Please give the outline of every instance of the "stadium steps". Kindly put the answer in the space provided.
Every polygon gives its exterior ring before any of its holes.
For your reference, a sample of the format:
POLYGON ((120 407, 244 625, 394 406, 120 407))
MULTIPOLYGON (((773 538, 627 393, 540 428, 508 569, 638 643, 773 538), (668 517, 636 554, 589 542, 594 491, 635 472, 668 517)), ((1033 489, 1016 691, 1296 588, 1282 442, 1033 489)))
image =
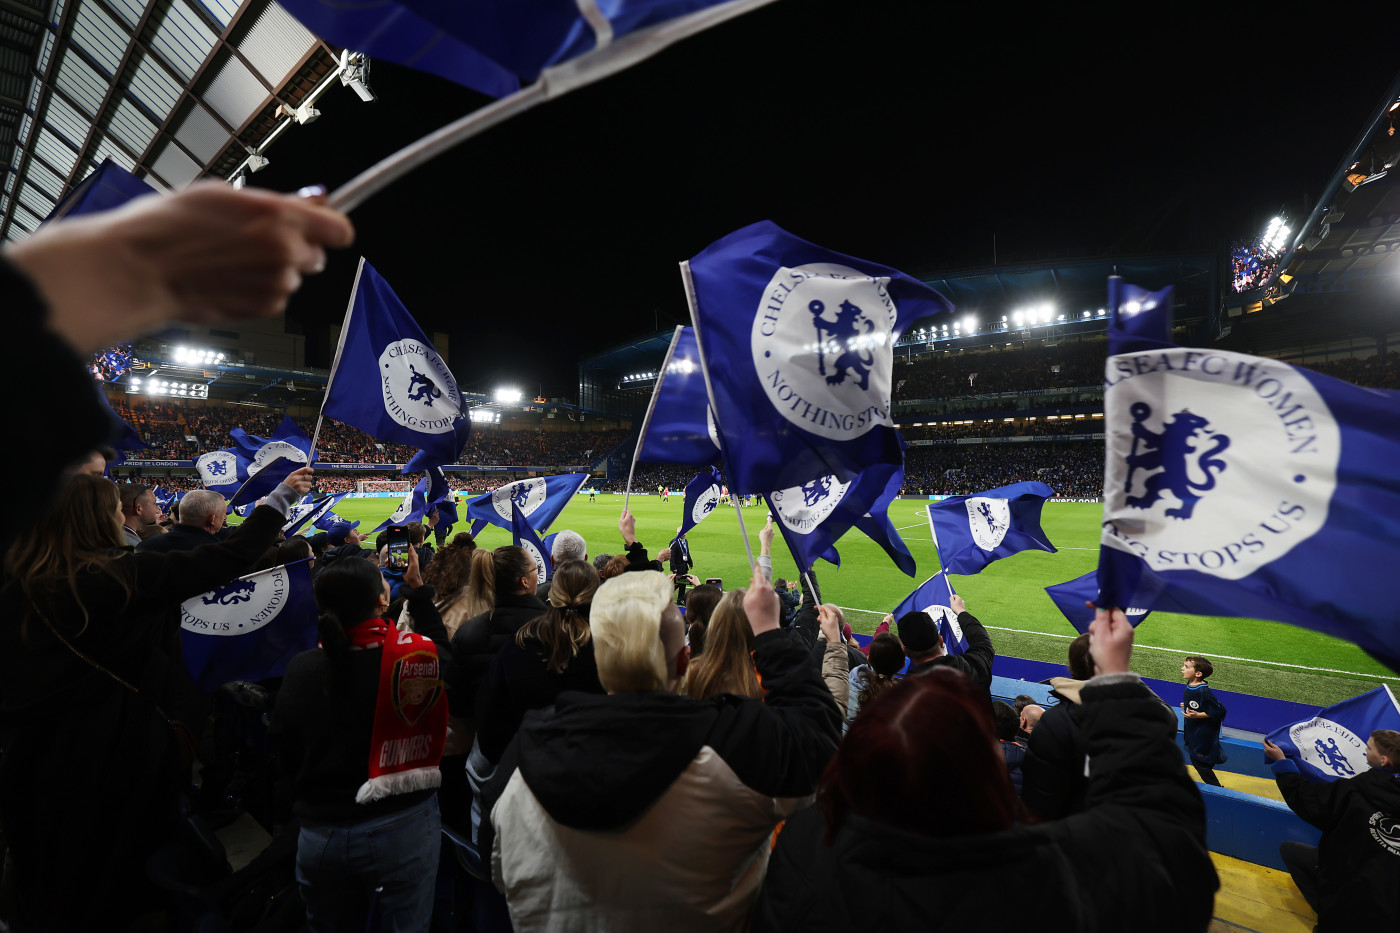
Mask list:
MULTIPOLYGON (((1282 802, 1283 798, 1274 780, 1230 772, 1217 768, 1215 772, 1222 785, 1229 789, 1282 802)), ((1200 777, 1194 766, 1187 764, 1187 770, 1194 781, 1201 783, 1200 777)))
POLYGON ((1212 852, 1211 857, 1220 878, 1221 887, 1216 895, 1210 933, 1311 933, 1317 917, 1293 884, 1287 873, 1212 852))

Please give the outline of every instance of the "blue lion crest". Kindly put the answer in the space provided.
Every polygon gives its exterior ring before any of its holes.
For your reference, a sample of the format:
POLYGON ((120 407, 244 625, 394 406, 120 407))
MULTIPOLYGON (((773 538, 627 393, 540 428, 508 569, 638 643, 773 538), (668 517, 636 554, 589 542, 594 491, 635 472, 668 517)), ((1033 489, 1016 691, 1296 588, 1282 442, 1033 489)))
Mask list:
POLYGON ((1125 504, 1136 509, 1149 509, 1169 491, 1178 501, 1178 507, 1165 510, 1167 516, 1185 520, 1190 519, 1200 494, 1214 488, 1219 474, 1227 469, 1228 463, 1217 456, 1230 446, 1230 438, 1210 429, 1208 419, 1185 410, 1175 413, 1159 432, 1150 431, 1143 423, 1152 415, 1152 408, 1145 402, 1136 402, 1129 408, 1134 421, 1132 427, 1132 451, 1126 458, 1128 473, 1124 491, 1131 494, 1135 475, 1138 471, 1158 470, 1145 478, 1142 495, 1126 497, 1125 504), (1196 436, 1213 434, 1213 442, 1208 449, 1199 452, 1195 445, 1196 436), (1191 478, 1192 454, 1205 479, 1198 483, 1191 478))
POLYGON ((1354 776, 1356 772, 1339 748, 1335 738, 1329 738, 1326 744, 1320 739, 1315 741, 1314 748, 1327 766, 1331 768, 1336 774, 1346 776, 1354 776))
POLYGON ((811 481, 801 487, 805 505, 811 507, 829 496, 832 479, 829 475, 811 481))
POLYGON ((427 406, 431 406, 434 399, 442 397, 443 393, 427 375, 418 372, 410 362, 409 369, 412 374, 409 384, 409 401, 420 401, 427 406))
POLYGON ((829 321, 823 317, 826 307, 823 301, 813 300, 808 304, 817 332, 819 371, 830 385, 843 384, 849 372, 853 373, 862 390, 869 390, 870 368, 876 358, 870 349, 851 346, 860 338, 871 334, 875 328, 874 322, 865 316, 861 309, 848 300, 841 301, 835 322, 829 321), (835 356, 831 364, 832 374, 827 373, 827 354, 828 340, 835 345, 833 349, 835 356))
POLYGON ((993 532, 999 531, 999 527, 992 510, 990 503, 983 502, 978 505, 977 510, 987 524, 989 529, 993 532))
POLYGON ((204 605, 232 605, 250 601, 256 588, 256 583, 248 580, 239 579, 216 589, 201 598, 204 605))
POLYGON ((529 496, 530 486, 523 484, 513 490, 510 497, 511 501, 523 511, 525 510, 529 496))
POLYGON ((702 514, 707 515, 713 511, 718 505, 718 493, 712 498, 706 499, 701 505, 702 514))
POLYGON ((207 467, 209 475, 214 476, 223 476, 227 474, 227 463, 222 460, 216 460, 209 463, 207 467))

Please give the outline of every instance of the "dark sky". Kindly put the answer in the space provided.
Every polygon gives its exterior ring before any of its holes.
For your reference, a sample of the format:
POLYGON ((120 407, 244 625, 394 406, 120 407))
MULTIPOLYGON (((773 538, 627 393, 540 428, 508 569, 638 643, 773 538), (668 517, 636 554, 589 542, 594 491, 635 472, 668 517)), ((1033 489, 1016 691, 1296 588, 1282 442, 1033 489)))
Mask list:
MULTIPOLYGON (((1298 22, 1295 45, 1266 51, 1257 40, 1258 14, 1170 15, 1178 21, 1124 28, 1087 14, 977 3, 984 21, 925 8, 935 4, 785 0, 674 46, 649 62, 529 112, 419 170, 355 211, 358 244, 295 298, 289 314, 310 329, 341 319, 360 252, 381 272, 426 329, 449 331, 454 374, 467 388, 485 391, 503 382, 572 398, 581 357, 686 318, 676 264, 737 227, 765 218, 826 247, 919 274, 969 263, 990 263, 994 232, 1002 261, 1056 254, 1168 252, 1221 246, 1228 237, 1252 234, 1283 206, 1297 216, 1319 193, 1400 64, 1396 56, 1354 34, 1339 53, 1307 52, 1306 23, 1298 22)), ((376 61, 370 79, 379 100, 366 104, 345 89, 324 96, 318 123, 289 130, 270 150, 271 165, 251 182, 287 191, 316 181, 334 187, 401 146, 486 102, 483 97, 439 79, 376 61)))

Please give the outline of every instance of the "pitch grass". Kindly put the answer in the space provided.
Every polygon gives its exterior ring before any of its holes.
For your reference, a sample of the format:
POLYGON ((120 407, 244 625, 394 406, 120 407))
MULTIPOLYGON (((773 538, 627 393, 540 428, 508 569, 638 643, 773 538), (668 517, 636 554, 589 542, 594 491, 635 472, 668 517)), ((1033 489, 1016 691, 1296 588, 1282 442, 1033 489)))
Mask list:
MULTIPOLYGON (((1400 678, 1351 643, 1306 630, 1274 622, 1154 613, 1138 627, 1133 668, 1145 676, 1177 681, 1183 655, 1200 653, 1216 662, 1212 685, 1222 689, 1324 706, 1364 693, 1384 681, 1400 687, 1400 678)), ((1062 663, 1074 632, 1042 588, 1080 576, 1096 567, 1101 507, 1095 504, 1051 502, 1044 507, 1043 526, 1059 553, 1025 552, 994 563, 977 576, 955 576, 952 583, 972 611, 989 628, 999 655, 1062 663)), ((901 574, 876 545, 854 530, 837 544, 843 560, 839 569, 819 561, 817 572, 824 599, 842 607, 856 632, 872 633, 884 615, 938 567, 921 501, 903 500, 895 503, 890 514, 920 566, 917 580, 901 574)), ((727 589, 747 584, 748 572, 734 508, 722 506, 689 535, 696 573, 700 578, 720 577, 727 589)), ((591 556, 621 549, 617 523, 623 497, 607 493, 591 503, 582 495, 567 507, 551 530, 574 529, 586 538, 591 556)), ((662 504, 655 495, 631 498, 639 537, 653 555, 669 540, 681 519, 682 497, 678 494, 662 504)), ((398 498, 343 500, 337 513, 372 529, 397 507, 398 498)), ((779 536, 774 546, 775 575, 794 580, 798 570, 779 536)), ((767 510, 759 507, 744 509, 744 518, 755 553, 767 510)), ((511 543, 508 531, 489 525, 478 538, 483 547, 511 543)))

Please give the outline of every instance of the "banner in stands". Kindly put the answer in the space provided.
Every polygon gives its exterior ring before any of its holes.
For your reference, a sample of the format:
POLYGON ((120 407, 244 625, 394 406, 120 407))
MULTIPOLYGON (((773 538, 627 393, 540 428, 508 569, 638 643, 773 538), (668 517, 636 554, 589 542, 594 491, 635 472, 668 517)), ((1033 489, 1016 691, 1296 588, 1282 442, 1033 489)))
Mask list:
POLYGON ((1105 433, 1092 433, 1090 434, 1073 434, 1061 436, 1022 436, 1000 437, 972 437, 937 439, 919 439, 906 441, 906 446, 913 447, 967 445, 1020 443, 1059 442, 1094 440, 1105 440, 1105 433))

